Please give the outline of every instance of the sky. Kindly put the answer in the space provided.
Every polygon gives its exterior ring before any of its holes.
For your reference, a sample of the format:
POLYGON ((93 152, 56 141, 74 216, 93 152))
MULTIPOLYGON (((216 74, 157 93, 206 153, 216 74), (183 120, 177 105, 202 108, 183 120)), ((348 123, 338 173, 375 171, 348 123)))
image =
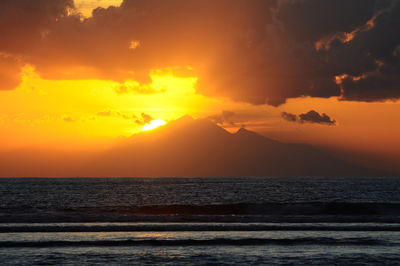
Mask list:
POLYGON ((400 142, 400 1, 392 0, 157 0, 1 0, 0 5, 0 146, 0 152, 29 149, 76 151, 105 149, 149 126, 152 120, 168 122, 187 114, 195 118, 206 118, 233 132, 243 127, 280 141, 306 143, 332 150, 355 160, 371 161, 389 169, 399 168, 400 142))

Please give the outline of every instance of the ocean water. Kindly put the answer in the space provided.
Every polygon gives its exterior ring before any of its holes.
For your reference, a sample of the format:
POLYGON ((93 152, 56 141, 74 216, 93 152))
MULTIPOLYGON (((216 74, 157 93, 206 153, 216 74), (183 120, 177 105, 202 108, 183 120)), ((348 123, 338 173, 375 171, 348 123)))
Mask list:
POLYGON ((32 179, 28 178, 0 179, 0 265, 77 265, 125 265, 129 264, 206 265, 220 264, 263 265, 400 265, 400 178, 312 178, 304 177, 282 178, 255 178, 108 178, 32 179))

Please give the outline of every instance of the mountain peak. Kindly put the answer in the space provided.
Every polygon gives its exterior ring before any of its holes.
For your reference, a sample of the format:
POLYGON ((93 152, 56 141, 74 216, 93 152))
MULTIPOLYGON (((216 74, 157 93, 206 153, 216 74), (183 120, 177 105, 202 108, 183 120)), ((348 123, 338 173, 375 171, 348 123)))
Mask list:
POLYGON ((243 127, 242 127, 235 133, 238 134, 246 134, 250 132, 251 131, 249 131, 243 127))
POLYGON ((305 145, 282 143, 268 138, 241 127, 234 135, 207 119, 194 119, 189 116, 183 116, 152 132, 136 135, 128 145, 121 145, 112 150, 92 166, 93 172, 103 175, 134 176, 356 176, 363 175, 367 176, 380 175, 380 172, 360 167, 335 158, 324 152, 305 145))
POLYGON ((193 124, 196 120, 192 117, 189 115, 185 115, 177 119, 169 121, 166 125, 166 127, 179 127, 193 124))
POLYGON ((264 138, 266 137, 262 136, 255 132, 251 131, 248 130, 243 127, 241 127, 235 134, 235 135, 242 136, 258 136, 264 138))
POLYGON ((187 115, 187 114, 173 121, 176 122, 186 122, 195 121, 195 119, 189 115, 187 115))

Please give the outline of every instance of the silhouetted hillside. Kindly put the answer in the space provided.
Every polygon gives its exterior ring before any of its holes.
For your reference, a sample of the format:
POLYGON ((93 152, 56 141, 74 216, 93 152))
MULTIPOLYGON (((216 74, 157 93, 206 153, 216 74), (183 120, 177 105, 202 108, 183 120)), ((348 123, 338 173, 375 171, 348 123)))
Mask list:
POLYGON ((235 134, 230 133, 207 120, 195 120, 188 115, 153 131, 141 133, 133 136, 128 140, 95 160, 93 165, 86 169, 87 175, 118 176, 359 176, 377 176, 385 174, 379 171, 365 168, 338 159, 308 145, 281 143, 242 128, 235 134))

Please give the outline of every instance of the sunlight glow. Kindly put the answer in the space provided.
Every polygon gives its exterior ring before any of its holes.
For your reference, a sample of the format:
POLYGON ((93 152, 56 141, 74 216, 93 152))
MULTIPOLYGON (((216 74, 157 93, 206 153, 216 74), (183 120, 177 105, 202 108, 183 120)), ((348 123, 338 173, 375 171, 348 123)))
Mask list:
MULTIPOLYGON (((120 138, 126 138, 143 131, 143 125, 148 123, 145 128, 154 128, 150 121, 156 119, 171 121, 188 114, 194 118, 208 117, 220 113, 225 110, 235 112, 240 109, 258 113, 265 113, 265 107, 253 106, 249 104, 233 102, 224 98, 217 98, 205 96, 196 92, 197 75, 190 67, 177 66, 160 69, 152 69, 148 75, 150 80, 146 82, 140 82, 134 79, 129 79, 124 82, 98 79, 81 80, 77 79, 44 79, 38 74, 33 66, 27 65, 22 69, 22 82, 15 90, 0 90, 0 149, 4 148, 43 147, 63 149, 69 149, 98 148, 109 145, 120 138)), ((80 71, 85 72, 80 68, 72 72, 80 71)))
POLYGON ((81 13, 85 18, 91 17, 92 13, 93 10, 99 7, 103 8, 107 8, 110 6, 120 6, 123 1, 124 0, 74 0, 74 5, 77 11, 81 13))
POLYGON ((156 119, 156 120, 149 121, 151 122, 146 124, 142 127, 142 131, 146 131, 154 129, 166 124, 166 122, 165 121, 160 119, 156 119))

